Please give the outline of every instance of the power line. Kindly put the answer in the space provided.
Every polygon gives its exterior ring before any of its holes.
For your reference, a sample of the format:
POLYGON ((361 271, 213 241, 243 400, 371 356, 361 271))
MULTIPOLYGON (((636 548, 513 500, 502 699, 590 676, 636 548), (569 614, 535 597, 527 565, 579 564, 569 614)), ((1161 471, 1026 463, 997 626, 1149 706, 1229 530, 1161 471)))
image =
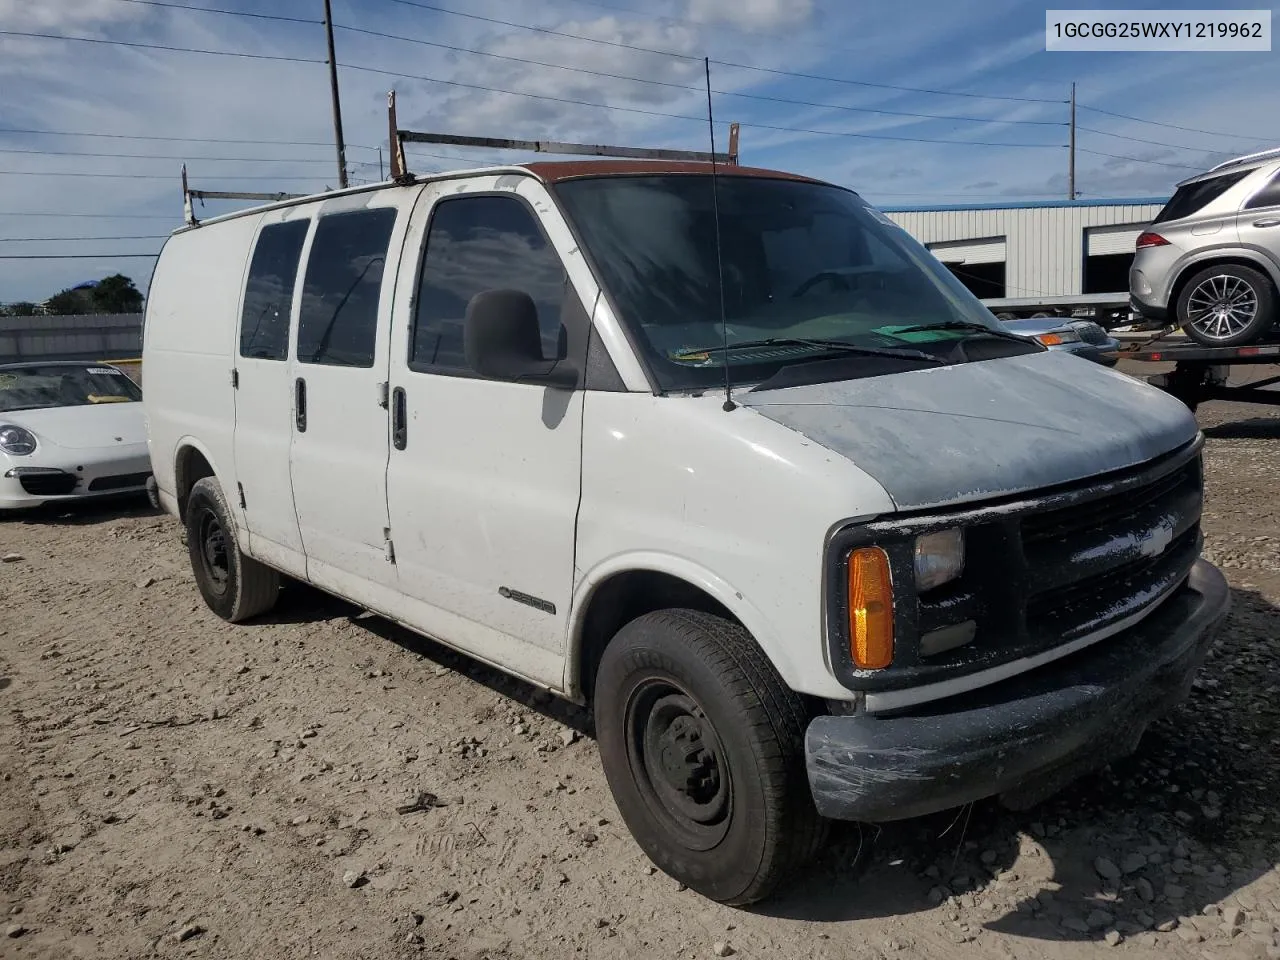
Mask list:
POLYGON ((316 20, 214 8, 194 6, 169 2, 162 0, 117 0, 117 2, 126 2, 142 5, 198 12, 293 23, 319 25, 323 21, 316 20))
MULTIPOLYGON (((626 49, 695 62, 702 57, 628 43, 585 36, 532 25, 466 13, 415 0, 389 0, 395 3, 486 23, 520 29, 558 37, 626 49)), ((1060 100, 982 94, 911 87, 787 71, 712 59, 713 64, 783 76, 839 83, 905 92, 995 100, 1040 103, 1066 103, 1060 100)))
MULTIPOLYGON (((386 39, 402 41, 450 51, 535 66, 685 91, 701 92, 701 87, 673 82, 606 72, 478 50, 424 39, 336 24, 335 28, 349 32, 386 39)), ((851 112, 924 119, 1018 125, 1067 126, 1066 121, 1016 120, 934 114, 852 106, 713 89, 712 94, 757 101, 851 112)))
MULTIPOLYGON (((332 143, 323 141, 297 141, 262 139, 240 139, 154 136, 95 132, 50 130, 0 127, 0 134, 9 133, 36 135, 155 141, 167 142, 202 143, 217 143, 242 145, 251 144, 256 145, 263 144, 276 145, 332 147, 332 143)), ((378 147, 366 145, 348 144, 348 147, 356 146, 362 149, 377 150, 378 147)))
MULTIPOLYGON (((352 64, 340 64, 342 68, 407 79, 411 79, 463 88, 545 101, 584 106, 657 117, 703 123, 704 118, 633 107, 606 104, 597 102, 516 91, 453 80, 447 80, 352 64)), ((1063 145, 1008 142, 996 142, 895 136, 889 135, 817 130, 749 122, 739 122, 740 127, 827 136, 900 142, 929 143, 972 146, 1023 147, 1060 147, 1063 145)), ((395 0, 402 3, 408 0, 395 0)))
POLYGON ((1214 131, 1151 120, 1113 112, 1079 103, 1079 109, 1117 118, 1163 127, 1212 136, 1236 138, 1258 143, 1258 137, 1254 135, 1247 135, 1214 131))
POLYGON ((93 254, 30 254, 16 255, 0 254, 0 260, 50 260, 73 259, 109 259, 132 258, 156 258, 160 254, 122 253, 93 254))
MULTIPOLYGON (((39 176, 125 179, 172 180, 174 176, 158 174, 125 174, 82 172, 44 171, 20 171, 0 170, 0 176, 39 176)), ((329 178, 314 176, 226 176, 218 174, 212 179, 231 181, 289 180, 294 181, 323 181, 329 178)))
POLYGON ((1076 130, 1083 131, 1123 140, 1184 150, 1199 151, 1207 153, 1220 153, 1224 151, 1216 151, 1201 147, 1197 147, 1181 144, 1176 144, 1124 135, 1080 125, 1078 125, 1076 130))
POLYGON ((1080 152, 1102 157, 1155 165, 1200 171, 1202 167, 1194 165, 1182 164, 1122 155, 1118 155, 1077 147, 1080 152))
POLYGON ((68 218, 113 219, 151 219, 178 222, 180 217, 165 215, 128 214, 118 213, 50 212, 28 212, 0 211, 0 216, 43 218, 47 217, 68 218))
POLYGON ((600 39, 519 23, 457 11, 413 0, 391 0, 391 2, 476 21, 516 28, 563 38, 572 39, 690 61, 698 61, 700 57, 670 51, 666 51, 618 41, 600 39))
POLYGON ((1067 104, 1065 100, 974 93, 910 87, 782 70, 713 59, 711 62, 716 65, 748 70, 779 76, 828 82, 905 92, 943 96, 951 96, 978 99, 1015 102, 1049 104, 1067 104))
POLYGON ((178 52, 259 60, 299 63, 322 64, 327 61, 321 59, 292 57, 232 51, 211 50, 200 48, 190 48, 102 38, 72 37, 61 35, 19 31, 0 30, 0 36, 7 36, 81 42, 171 52, 178 52))
POLYGON ((0 237, 0 243, 17 242, 73 242, 96 241, 121 241, 167 239, 167 235, 134 235, 130 236, 56 237, 0 237))
POLYGON ((221 157, 177 155, 131 154, 71 151, 49 151, 13 148, 0 148, 0 154, 9 154, 51 156, 68 156, 102 158, 143 159, 194 161, 206 162, 211 161, 266 163, 319 163, 330 164, 330 160, 315 158, 276 158, 254 157, 221 157))

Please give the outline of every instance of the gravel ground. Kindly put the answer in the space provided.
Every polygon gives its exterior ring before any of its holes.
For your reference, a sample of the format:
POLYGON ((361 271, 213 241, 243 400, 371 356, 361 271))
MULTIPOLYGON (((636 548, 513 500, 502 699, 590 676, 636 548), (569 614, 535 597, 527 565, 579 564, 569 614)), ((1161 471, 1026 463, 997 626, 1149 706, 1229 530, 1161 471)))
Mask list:
POLYGON ((291 588, 270 620, 241 628, 222 624, 198 600, 176 524, 134 504, 38 515, 0 528, 0 579, 0 957, 64 958, 493 958, 589 957, 1078 958, 1108 953, 1179 958, 1280 958, 1280 818, 1280 721, 1275 670, 1280 531, 1271 479, 1280 474, 1280 416, 1264 408, 1209 403, 1199 413, 1208 438, 1207 554, 1224 567, 1234 589, 1234 611, 1189 701, 1146 734, 1138 753, 1027 813, 1009 813, 989 804, 881 829, 839 825, 819 861, 776 899, 751 911, 720 908, 654 871, 623 828, 606 787, 585 716, 441 648, 303 587, 291 588))

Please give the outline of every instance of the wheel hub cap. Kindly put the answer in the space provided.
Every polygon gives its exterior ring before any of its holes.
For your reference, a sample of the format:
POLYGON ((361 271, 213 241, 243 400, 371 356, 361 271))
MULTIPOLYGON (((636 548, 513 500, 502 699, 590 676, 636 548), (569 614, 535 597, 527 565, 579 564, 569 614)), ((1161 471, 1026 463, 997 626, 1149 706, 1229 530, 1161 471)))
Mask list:
POLYGON ((225 586, 229 573, 229 569, 225 533, 215 517, 207 515, 202 526, 202 550, 207 570, 217 586, 225 586))
POLYGON ((718 734, 699 703, 669 679, 654 677, 638 686, 628 699, 627 718, 629 748, 641 791, 651 812, 691 849, 711 849, 723 839, 732 820, 733 783, 718 734))
POLYGON ((1204 280, 1193 289, 1187 300, 1187 322, 1208 339, 1225 340, 1238 335, 1245 331, 1256 317, 1258 306, 1257 296, 1252 286, 1240 277, 1220 275, 1204 280))
POLYGON ((714 754, 704 743, 701 726, 692 716, 683 715, 675 718, 660 736, 661 748, 660 763, 663 771, 672 787, 688 796, 695 803, 704 804, 713 799, 719 787, 719 773, 717 760, 714 754))

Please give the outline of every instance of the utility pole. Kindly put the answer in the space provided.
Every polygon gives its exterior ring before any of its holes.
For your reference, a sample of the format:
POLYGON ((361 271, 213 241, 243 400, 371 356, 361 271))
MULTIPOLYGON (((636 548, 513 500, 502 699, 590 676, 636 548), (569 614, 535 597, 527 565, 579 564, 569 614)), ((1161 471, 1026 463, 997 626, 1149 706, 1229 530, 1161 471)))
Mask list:
MULTIPOLYGON (((1075 83, 1071 83, 1071 135, 1068 150, 1070 154, 1066 163, 1066 199, 1075 201, 1075 83)), ((325 0, 326 4, 330 0, 325 0)))
POLYGON ((345 189, 348 185, 348 180, 339 91, 332 18, 330 0, 323 0, 324 14, 324 24, 326 32, 328 60, 335 139, 339 172, 339 187, 345 189))

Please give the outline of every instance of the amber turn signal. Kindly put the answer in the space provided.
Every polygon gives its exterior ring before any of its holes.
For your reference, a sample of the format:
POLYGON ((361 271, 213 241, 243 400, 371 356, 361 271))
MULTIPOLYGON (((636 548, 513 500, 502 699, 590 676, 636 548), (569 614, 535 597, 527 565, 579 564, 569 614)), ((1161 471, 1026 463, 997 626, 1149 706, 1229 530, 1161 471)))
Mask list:
POLYGON ((850 649, 854 665, 859 669, 881 669, 889 666, 893 658, 893 609, 891 577, 887 555, 882 549, 875 547, 858 548, 850 554, 848 564, 848 584, 850 649))

